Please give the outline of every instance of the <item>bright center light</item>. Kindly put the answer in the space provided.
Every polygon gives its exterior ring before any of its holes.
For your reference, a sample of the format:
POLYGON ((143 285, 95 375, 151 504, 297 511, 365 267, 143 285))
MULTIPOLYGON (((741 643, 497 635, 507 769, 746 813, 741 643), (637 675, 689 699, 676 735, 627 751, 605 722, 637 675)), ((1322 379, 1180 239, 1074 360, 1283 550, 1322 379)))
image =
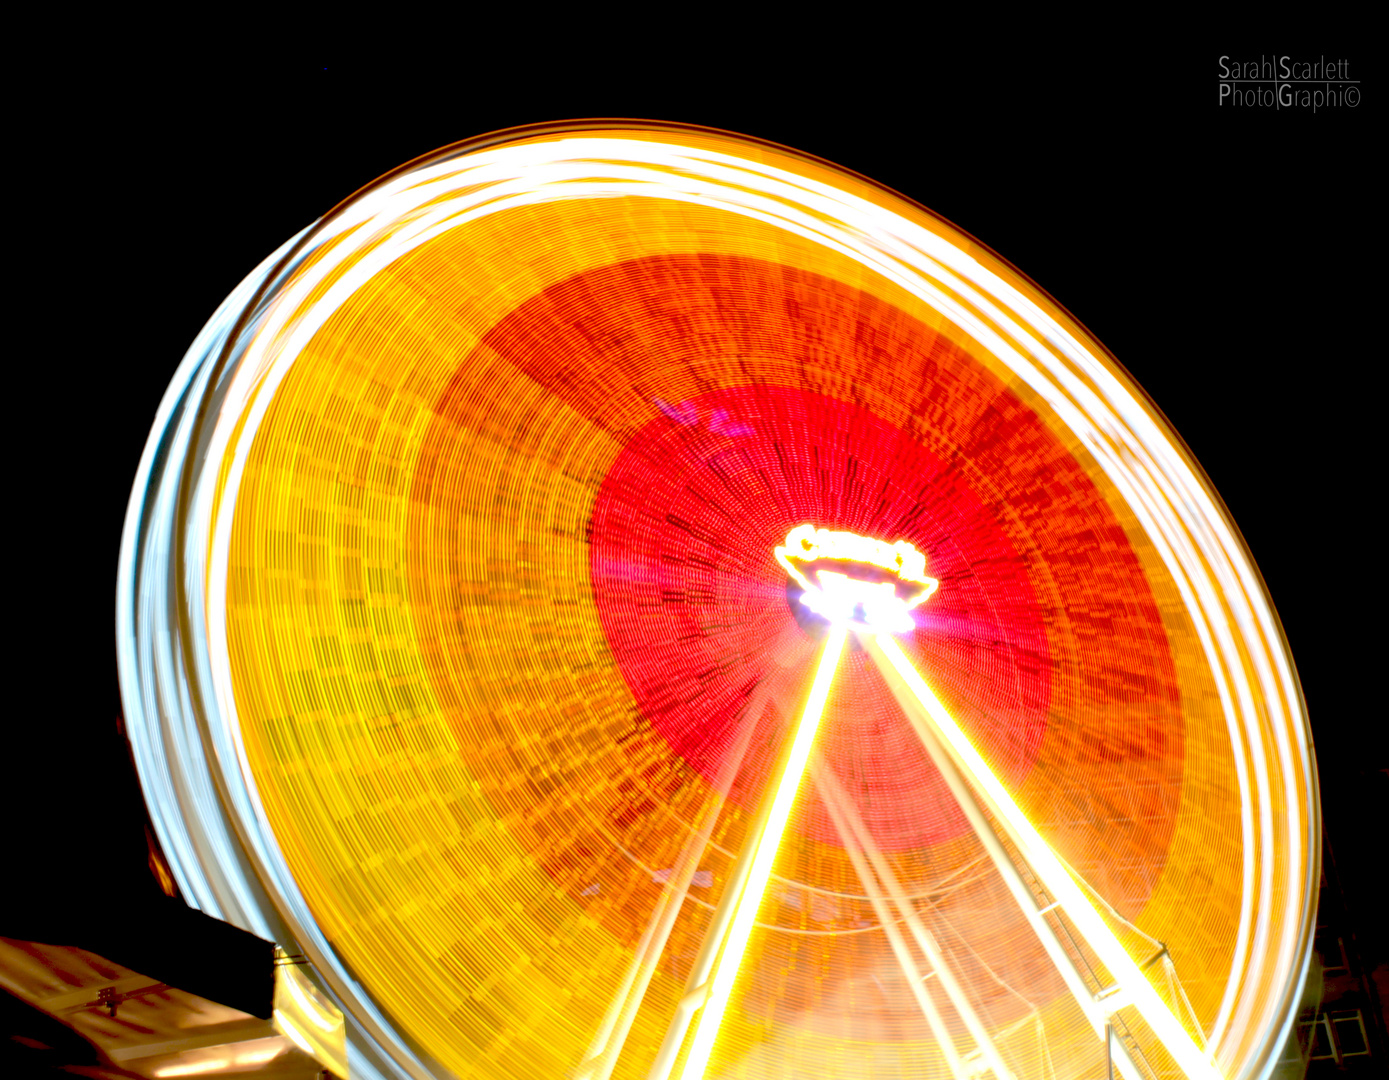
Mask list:
POLYGON ((775 548, 775 557, 804 591, 800 601, 834 625, 883 633, 906 633, 916 628, 909 612, 928 598, 938 588, 938 581, 925 575, 925 556, 906 540, 891 544, 847 531, 835 531, 804 524, 789 531, 784 546, 775 548))
POLYGON ((907 632, 915 628, 904 602, 898 598, 890 582, 869 582, 829 571, 822 571, 819 576, 821 587, 808 589, 802 594, 801 602, 823 617, 836 624, 857 624, 882 632, 907 632))

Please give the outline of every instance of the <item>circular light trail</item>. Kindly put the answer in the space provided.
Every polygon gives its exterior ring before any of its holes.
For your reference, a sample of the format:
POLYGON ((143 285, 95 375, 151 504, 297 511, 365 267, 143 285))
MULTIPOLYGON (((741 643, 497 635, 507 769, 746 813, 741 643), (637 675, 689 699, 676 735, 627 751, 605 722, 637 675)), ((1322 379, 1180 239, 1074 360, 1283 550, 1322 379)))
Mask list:
POLYGON ((1264 1077, 1287 1034, 1306 970, 1318 867, 1315 778, 1295 671, 1258 574, 1218 499, 1162 418, 1097 342, 1024 277, 941 219, 872 183, 779 146, 680 126, 595 122, 510 131, 441 150, 372 184, 276 252, 223 304, 188 353, 160 410, 132 497, 121 557, 117 616, 122 689, 146 800, 185 898, 307 957, 307 976, 344 1012, 353 1076, 828 1076, 1093 1076, 1109 1056, 1123 1076, 1264 1077))

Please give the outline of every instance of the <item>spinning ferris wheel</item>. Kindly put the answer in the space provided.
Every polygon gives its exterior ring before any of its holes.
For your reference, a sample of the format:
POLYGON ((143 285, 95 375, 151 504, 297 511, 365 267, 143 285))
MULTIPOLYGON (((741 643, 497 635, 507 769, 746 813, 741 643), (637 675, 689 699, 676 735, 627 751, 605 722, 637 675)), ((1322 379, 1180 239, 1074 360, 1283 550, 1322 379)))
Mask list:
POLYGON ((1317 874, 1315 787, 1296 676, 1261 581, 1217 497, 1156 410, 1085 330, 1015 270, 943 221, 870 182, 783 148, 696 128, 596 122, 511 131, 442 150, 375 182, 272 255, 224 304, 192 348, 161 408, 131 504, 122 554, 118 617, 123 693, 147 802, 185 898, 307 959, 302 989, 346 1035, 332 1067, 352 1075, 666 1078, 807 1076, 1229 1078, 1266 1076, 1288 1030, 1306 970, 1317 874))

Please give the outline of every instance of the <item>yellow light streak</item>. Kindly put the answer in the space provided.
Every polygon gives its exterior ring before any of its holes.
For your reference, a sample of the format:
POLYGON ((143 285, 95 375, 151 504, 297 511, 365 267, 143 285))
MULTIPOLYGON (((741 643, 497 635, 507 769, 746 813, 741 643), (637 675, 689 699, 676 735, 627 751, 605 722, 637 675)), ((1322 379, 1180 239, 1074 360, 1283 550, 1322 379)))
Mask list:
POLYGON ((916 698, 941 737, 947 751, 1008 834, 1029 866, 1101 960, 1119 989, 1137 1009, 1181 1069, 1192 1080, 1221 1080, 1221 1074, 1209 1057, 1198 1046, 1164 1002, 1020 808, 891 636, 881 634, 873 636, 871 654, 880 664, 885 661, 916 698))
POLYGON ((722 947, 749 880, 757 849, 757 839, 764 834, 773 799, 770 792, 760 803, 757 814, 746 833, 748 837, 725 885, 724 892, 706 931, 704 940, 688 976, 683 997, 678 1003, 665 1037, 648 1074, 648 1080, 668 1080, 684 1042, 693 1017, 703 1005, 710 976, 722 952, 722 947))
POLYGON ((282 1045, 269 1045, 261 1049, 237 1054, 233 1060, 235 1065, 240 1066, 263 1064, 280 1055, 283 1049, 282 1045))
POLYGON ((314 1049, 306 1036, 298 1027, 289 1016, 277 1009, 273 1014, 276 1027, 284 1034, 302 1051, 312 1057, 316 1057, 314 1049))
POLYGON ((698 1023, 682 1073, 682 1080, 702 1080, 739 967, 806 767, 848 631, 847 627, 838 623, 829 630, 808 701, 797 729, 772 802, 765 827, 758 839, 747 882, 732 918, 729 930, 714 970, 709 980, 698 1023))
MULTIPOLYGON (((663 893, 582 1066, 575 1072, 575 1080, 607 1080, 614 1070, 662 954, 735 777, 740 770, 757 723, 767 700, 766 685, 760 685, 744 716, 742 732, 720 770, 714 794, 704 814, 702 824, 691 835, 676 862, 674 874, 663 893)), ((677 1051, 682 1043, 693 1011, 678 1007, 662 1049, 667 1057, 677 1051)), ((663 1080, 674 1058, 664 1063, 660 1053, 651 1073, 653 1080, 663 1080)), ((707 980, 707 972, 700 974, 698 960, 691 974, 695 987, 707 980)), ((718 912, 707 931, 712 935, 722 934, 718 912)), ((738 886, 737 871, 726 887, 731 890, 738 886)))

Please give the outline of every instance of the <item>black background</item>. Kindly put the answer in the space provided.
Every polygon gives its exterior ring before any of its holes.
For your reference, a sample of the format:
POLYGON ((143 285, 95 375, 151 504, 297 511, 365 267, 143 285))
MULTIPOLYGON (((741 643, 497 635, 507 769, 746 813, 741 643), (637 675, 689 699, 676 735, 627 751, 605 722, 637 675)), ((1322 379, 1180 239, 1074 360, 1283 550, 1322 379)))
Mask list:
POLYGON ((1380 308, 1372 262, 1370 145, 1383 142, 1373 81, 1358 108, 1311 112, 1237 111, 1217 106, 1217 57, 1256 57, 1261 49, 1349 58, 1353 76, 1364 72, 1354 35, 1327 42, 1252 34, 1106 50, 1080 46, 999 52, 935 45, 926 26, 889 33, 893 53, 840 59, 825 50, 860 47, 831 33, 813 49, 724 43, 677 57, 665 48, 539 58, 512 40, 484 56, 387 69, 326 51, 277 67, 107 61, 62 72, 63 95, 31 111, 31 164, 21 178, 12 255, 28 277, 9 314, 32 343, 10 358, 15 495, 12 618, 21 638, 10 678, 22 705, 9 713, 10 853, 21 907, 72 927, 74 940, 92 920, 150 919, 142 804, 120 735, 113 637, 115 561, 131 483, 157 404, 183 352, 224 295, 285 239, 386 170, 450 142, 522 123, 603 115, 681 121, 748 133, 824 157, 897 189, 962 227, 1031 276, 1108 346, 1172 421, 1223 496, 1265 578, 1292 647, 1311 715, 1330 834, 1369 958, 1385 955, 1372 884, 1383 851, 1384 709, 1369 687, 1384 668, 1380 358, 1368 328, 1380 308))

